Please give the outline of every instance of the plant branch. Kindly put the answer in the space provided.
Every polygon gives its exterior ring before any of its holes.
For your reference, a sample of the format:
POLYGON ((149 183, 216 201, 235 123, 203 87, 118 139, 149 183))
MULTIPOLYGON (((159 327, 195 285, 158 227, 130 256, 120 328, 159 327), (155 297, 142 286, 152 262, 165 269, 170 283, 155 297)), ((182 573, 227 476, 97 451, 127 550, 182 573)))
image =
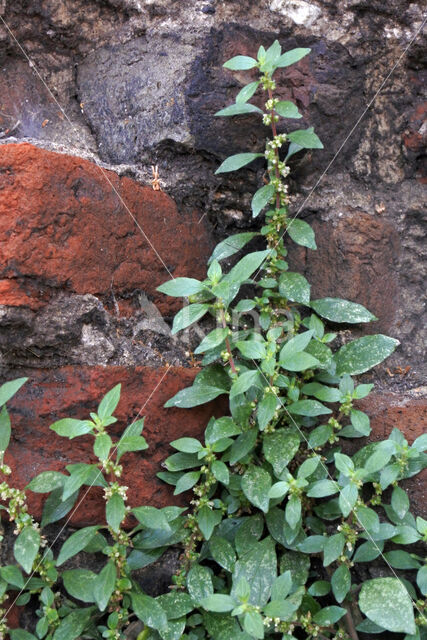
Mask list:
MULTIPOLYGON (((230 342, 228 337, 227 336, 225 340, 226 346, 226 348, 229 355, 229 360, 231 369, 233 373, 233 374, 237 374, 237 371, 232 353, 230 342)), ((221 320, 223 328, 225 329, 227 328, 227 324, 224 311, 225 310, 221 309, 221 320)))
POLYGON ((347 630, 352 640, 359 640, 359 637, 357 632, 356 629, 351 611, 350 605, 345 603, 344 602, 344 606, 346 610, 345 619, 347 630))

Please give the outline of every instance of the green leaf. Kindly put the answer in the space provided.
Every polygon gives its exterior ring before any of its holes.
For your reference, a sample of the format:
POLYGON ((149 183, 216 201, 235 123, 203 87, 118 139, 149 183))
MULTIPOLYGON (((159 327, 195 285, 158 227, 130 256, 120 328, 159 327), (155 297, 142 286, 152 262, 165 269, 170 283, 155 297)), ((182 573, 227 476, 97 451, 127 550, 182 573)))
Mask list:
POLYGON ((246 70, 251 69, 257 66, 257 62, 254 58, 247 56, 242 55, 238 55, 226 61, 223 65, 226 69, 233 70, 246 70))
POLYGON ((422 566, 417 573, 417 579, 416 577, 417 584, 423 596, 427 596, 427 565, 422 566))
POLYGON ((233 384, 230 391, 230 399, 231 399, 245 392, 253 386, 259 384, 260 379, 260 375, 257 370, 251 370, 240 374, 233 384))
POLYGON ((115 532, 119 532, 120 528, 120 525, 124 519, 125 515, 125 504, 123 499, 120 495, 116 493, 111 496, 108 500, 106 504, 106 518, 107 522, 110 526, 115 532))
POLYGON ((12 398, 28 379, 27 377, 23 377, 4 383, 0 388, 0 407, 7 403, 11 397, 12 398))
POLYGON ((141 451, 147 449, 148 445, 144 437, 139 435, 127 435, 125 431, 117 445, 117 463, 125 453, 130 452, 141 451))
POLYGON ((151 506, 140 506, 132 509, 132 513, 145 528, 149 529, 170 531, 171 529, 165 514, 162 510, 156 508, 151 506))
POLYGON ((292 301, 301 303, 308 306, 310 302, 310 286, 305 277, 298 273, 292 272, 284 272, 279 279, 279 291, 282 296, 292 301))
POLYGON ((320 365, 319 360, 311 355, 305 352, 301 352, 293 355, 280 360, 280 364, 285 370, 297 372, 315 368, 320 365))
POLYGON ((198 564, 193 564, 187 576, 187 589, 190 596, 197 605, 198 605, 206 598, 213 593, 212 574, 207 568, 198 564))
POLYGON ((64 517, 73 507, 77 499, 78 495, 77 491, 64 501, 62 499, 62 487, 55 490, 49 495, 44 504, 41 525, 42 528, 49 524, 56 522, 64 517))
POLYGON ((155 599, 145 594, 139 593, 132 591, 131 594, 132 606, 135 613, 138 618, 143 621, 146 626, 158 630, 163 630, 167 628, 168 622, 166 614, 162 607, 155 599))
POLYGON ((378 319, 372 314, 362 305, 338 298, 323 298, 311 302, 311 307, 315 310, 317 314, 333 322, 342 323, 351 323, 370 322, 378 319))
POLYGON ((261 401, 258 405, 257 412, 257 418, 259 427, 262 432, 274 416, 278 405, 278 400, 274 393, 266 393, 261 401))
POLYGON ((268 493, 272 484, 270 474, 262 468, 251 464, 243 476, 241 484, 243 492, 247 498, 252 504, 260 509, 265 513, 268 513, 269 501, 268 493))
POLYGON ((302 220, 298 219, 293 219, 287 226, 286 231, 294 242, 299 245, 315 250, 317 248, 315 240, 315 235, 313 230, 310 225, 306 222, 302 220))
POLYGON ((115 587, 115 584, 117 576, 116 568, 114 563, 111 559, 103 568, 94 581, 93 586, 93 593, 95 601, 100 611, 104 611, 107 606, 115 587))
POLYGON ((281 68, 286 67, 296 63, 311 52, 311 48, 296 48, 291 50, 290 50, 282 55, 280 57, 276 63, 277 68, 281 68))
POLYGON ((298 548, 301 552, 309 554, 322 552, 327 539, 324 535, 313 535, 306 538, 302 542, 298 544, 298 548))
POLYGON ((330 583, 327 581, 320 580, 315 582, 309 587, 308 592, 309 594, 315 597, 321 597, 328 594, 331 588, 330 583))
POLYGON ((221 461, 215 460, 212 465, 212 472, 214 476, 218 481, 227 486, 229 483, 229 471, 227 466, 221 461))
POLYGON ((227 336, 229 332, 229 328, 217 328, 210 332, 202 341, 199 346, 195 349, 194 353, 197 354, 204 353, 211 350, 216 348, 224 341, 227 336))
POLYGON ((287 597, 291 590, 292 585, 292 581, 291 572, 288 570, 276 578, 272 586, 271 595, 271 600, 283 600, 287 597))
POLYGON ((55 422, 49 427, 54 431, 60 436, 64 437, 68 437, 70 439, 92 432, 94 426, 92 422, 85 420, 81 420, 66 418, 55 422))
POLYGON ((358 410, 352 409, 350 412, 350 417, 351 423, 356 431, 358 431, 361 435, 366 436, 370 434, 371 430, 370 425, 370 421, 369 416, 363 412, 358 410))
POLYGON ((324 402, 337 402, 342 398, 341 393, 338 389, 326 386, 316 382, 305 384, 302 389, 302 393, 308 395, 312 395, 318 399, 324 402))
POLYGON ((213 444, 219 440, 232 436, 237 435, 241 433, 241 428, 234 422, 232 418, 228 417, 224 417, 214 420, 210 423, 206 429, 205 434, 205 440, 206 444, 213 444))
POLYGON ((166 467, 169 471, 173 472, 200 466, 202 464, 196 454, 188 454, 180 452, 172 455, 167 458, 165 462, 166 467))
POLYGON ((350 514, 354 507, 358 498, 358 489, 355 484, 351 482, 343 488, 340 493, 339 498, 339 505, 342 513, 345 518, 350 514))
POLYGON ((339 533, 327 538, 323 549, 324 559, 323 566, 327 566, 334 562, 342 553, 344 548, 345 540, 345 536, 341 533, 339 533))
POLYGON ((203 291, 205 287, 204 287, 203 283, 193 278, 179 277, 171 280, 159 286, 156 290, 169 296, 176 297, 185 297, 197 294, 203 291))
POLYGON ((338 483, 334 481, 327 479, 322 479, 312 484, 307 492, 307 497, 313 497, 317 498, 326 497, 332 495, 336 493, 340 490, 338 483))
POLYGON ((394 550, 388 552, 384 554, 384 557, 387 561, 393 568, 405 570, 408 569, 419 569, 421 566, 419 560, 411 554, 405 551, 401 550, 394 550))
POLYGON ((291 529, 295 529, 299 523, 301 519, 301 501, 299 497, 295 495, 291 495, 286 505, 285 513, 285 517, 291 529))
POLYGON ((33 528, 30 524, 21 531, 14 544, 14 556, 16 560, 28 574, 32 571, 33 564, 39 550, 41 539, 39 530, 33 528))
POLYGON ((231 573, 233 572, 236 559, 236 554, 231 544, 225 538, 219 537, 212 537, 209 543, 210 552, 213 558, 219 565, 231 573))
POLYGON ((288 411, 292 414, 306 416, 311 417, 315 417, 320 415, 324 415, 332 413, 332 410, 328 408, 321 403, 315 400, 309 400, 307 399, 305 400, 298 401, 292 404, 287 407, 288 411))
POLYGON ((333 605, 324 608, 317 612, 313 617, 313 621, 317 624, 323 626, 330 626, 334 624, 346 614, 346 610, 347 609, 333 605))
MULTIPOLYGON (((186 616, 178 619, 168 621, 168 627, 165 629, 163 629, 158 632, 162 640, 180 640, 183 636, 185 630, 186 624, 186 616)), ((150 640, 150 636, 148 636, 146 640, 150 640)))
POLYGON ((277 575, 277 560, 275 550, 275 543, 269 536, 248 550, 236 563, 233 575, 233 586, 231 594, 233 597, 240 579, 245 577, 251 588, 249 603, 260 606, 264 606, 269 599, 272 585, 277 575))
POLYGON ((101 401, 98 408, 98 417, 102 420, 111 416, 115 410, 117 406, 120 399, 121 385, 122 384, 118 384, 107 393, 101 401))
POLYGON ((350 589, 351 585, 351 575, 347 565, 341 564, 335 571, 332 576, 331 580, 332 590, 335 598, 338 603, 343 602, 350 589))
POLYGON ((255 232, 246 232, 233 235, 220 242, 215 248, 207 264, 209 264, 216 260, 220 261, 236 253, 246 245, 251 240, 259 234, 255 232))
POLYGON ((376 578, 364 582, 359 596, 359 606, 361 610, 370 620, 386 630, 397 633, 416 634, 416 629, 412 601, 406 589, 398 578, 376 578))
POLYGON ((367 507, 361 506, 357 506, 356 516, 358 521, 362 526, 366 530, 371 533, 375 533, 379 531, 379 519, 377 514, 374 510, 367 507))
POLYGON ((353 562, 370 562, 375 559, 381 554, 384 543, 382 542, 374 542, 368 541, 357 548, 355 555, 353 557, 353 562))
POLYGON ((244 103, 252 97, 255 93, 260 83, 259 81, 255 81, 250 83, 243 87, 237 95, 235 99, 236 103, 244 103))
POLYGON ((24 578, 20 570, 17 566, 13 565, 9 565, 0 567, 0 575, 3 580, 9 584, 20 589, 20 590, 24 588, 24 578))
POLYGON ((275 194, 276 189, 275 185, 270 183, 264 186, 257 190, 252 199, 251 208, 252 206, 252 216, 255 218, 270 201, 275 194))
POLYGON ((62 577, 65 588, 70 595, 75 598, 87 603, 95 602, 93 593, 94 585, 97 575, 91 571, 84 569, 73 569, 62 572, 62 577))
POLYGON ((36 493, 49 493, 57 489, 62 487, 66 476, 60 472, 52 471, 45 471, 33 478, 26 488, 36 493))
POLYGON ((194 609, 194 605, 190 596, 186 593, 177 590, 158 596, 156 600, 161 606, 166 613, 168 620, 174 620, 181 618, 194 609))
POLYGON ((87 626, 94 613, 94 607, 86 607, 88 608, 74 610, 61 620, 61 621, 53 636, 53 640, 74 640, 80 637, 82 633, 87 626))
POLYGON ((228 172, 235 171, 250 163, 254 160, 260 157, 263 157, 263 154, 259 153, 240 153, 228 157, 220 166, 215 172, 215 175, 222 173, 228 172))
POLYGON ((0 452, 5 452, 9 444, 11 435, 11 425, 9 415, 5 406, 4 405, 0 413, 0 452))
POLYGON ((230 450, 229 459, 230 464, 234 464, 243 458, 252 450, 255 445, 258 434, 258 430, 254 427, 253 429, 246 431, 239 436, 235 441, 232 446, 230 450))
POLYGON ((206 314, 209 309, 209 304, 204 304, 197 303, 186 306, 177 313, 174 318, 173 322, 172 331, 172 335, 186 328, 200 319, 206 314))
POLYGON ((103 461, 107 460, 112 446, 112 441, 110 436, 106 433, 99 433, 96 437, 94 443, 94 451, 95 455, 99 458, 99 460, 103 461))
POLYGON ((196 453, 202 450, 202 445, 197 439, 188 437, 184 437, 179 439, 178 439, 171 442, 170 445, 179 451, 190 453, 196 453))
POLYGON ((201 405, 211 401, 220 395, 226 393, 226 389, 200 384, 188 387, 180 391, 174 396, 166 402, 164 406, 168 408, 170 407, 189 408, 201 405))
POLYGON ((201 473, 198 471, 192 471, 188 472, 181 476, 176 484, 176 487, 174 491, 174 495, 178 495, 192 488, 198 481, 200 477, 201 473))
POLYGON ((287 358, 296 354, 303 351, 308 345, 313 335, 313 330, 310 330, 297 335, 286 342, 282 348, 280 352, 280 360, 287 358))
POLYGON ((302 114, 298 110, 297 106, 293 102, 289 101, 279 101, 274 108, 277 114, 283 117, 288 118, 294 118, 298 119, 302 117, 302 114))
POLYGON ((18 629, 10 629, 9 631, 10 639, 13 640, 38 640, 36 636, 25 630, 16 628, 18 629))
POLYGON ((96 534, 100 526, 90 526, 79 530, 74 533, 64 542, 55 565, 59 566, 84 549, 96 534))
POLYGON ((263 453, 266 459, 272 465, 276 475, 280 475, 294 457, 299 449, 300 443, 299 439, 295 432, 289 429, 278 429, 273 433, 265 436, 263 442, 263 453))
POLYGON ((262 616, 256 611, 248 611, 244 616, 243 623, 243 627, 246 632, 253 638, 262 640, 264 637, 264 629, 265 629, 262 616))
POLYGON ((222 109, 214 114, 216 116, 233 116, 252 113, 264 113, 261 109, 252 104, 244 102, 236 102, 236 103, 222 109))
POLYGON ((336 372, 338 376, 347 373, 352 375, 356 375, 367 371, 381 362, 391 354, 399 344, 399 341, 381 334, 375 334, 362 337, 351 342, 341 347, 334 357, 336 364, 336 372))
POLYGON ((316 149, 323 149, 323 145, 318 136, 314 133, 312 128, 305 130, 300 130, 294 131, 288 134, 288 139, 292 142, 298 144, 301 148, 316 149))
POLYGON ((297 551, 286 551, 282 557, 280 563, 280 572, 282 573, 290 569, 292 579, 293 587, 306 585, 305 584, 308 578, 310 563, 310 558, 302 553, 297 551))
POLYGON ((255 271, 261 266, 270 253, 270 250, 264 250, 250 253, 243 257, 230 271, 224 278, 229 282, 243 282, 250 278, 255 271))
POLYGON ((219 613, 231 611, 235 608, 236 604, 235 600, 231 596, 224 594, 211 594, 202 600, 201 604, 206 610, 219 613))
POLYGON ((66 477, 64 481, 62 498, 64 501, 79 489, 83 485, 89 481, 89 477, 92 473, 94 469, 101 477, 101 472, 94 465, 90 465, 82 463, 71 470, 70 476, 66 477))
POLYGON ((205 539, 205 540, 209 540, 216 526, 221 522, 222 518, 222 512, 218 510, 214 510, 207 506, 203 506, 199 511, 196 517, 197 522, 200 529, 205 539))
POLYGON ((400 519, 403 519, 409 509, 409 500, 407 494, 401 487, 397 486, 393 490, 391 500, 391 505, 394 510, 397 514, 400 519))
POLYGON ((266 349, 263 343, 258 341, 252 340, 246 341, 239 341, 235 344, 244 357, 251 359, 264 359, 266 356, 266 349))

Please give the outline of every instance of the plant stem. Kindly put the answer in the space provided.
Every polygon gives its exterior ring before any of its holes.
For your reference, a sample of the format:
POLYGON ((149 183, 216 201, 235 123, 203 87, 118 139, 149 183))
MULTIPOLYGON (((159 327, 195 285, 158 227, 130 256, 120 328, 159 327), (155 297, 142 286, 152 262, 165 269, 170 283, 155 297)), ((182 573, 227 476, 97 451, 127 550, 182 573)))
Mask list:
MULTIPOLYGON (((230 342, 228 337, 225 338, 226 348, 229 355, 229 360, 231 369, 233 373, 233 374, 237 374, 237 369, 236 369, 232 353, 230 342)), ((221 311, 221 320, 223 328, 226 329, 227 327, 224 310, 222 308, 221 311)))
MULTIPOLYGON (((274 120, 275 113, 273 108, 270 113, 272 118, 271 125, 273 136, 275 138, 277 134, 276 124, 274 120)), ((276 178, 280 181, 280 174, 278 165, 279 159, 279 152, 277 147, 275 153, 276 162, 275 169, 276 178)), ((276 194, 276 209, 280 209, 280 195, 278 191, 276 194)), ((268 92, 268 96, 271 101, 273 98, 273 94, 271 89, 269 87, 268 92)))
POLYGON ((351 609, 349 604, 344 604, 344 606, 346 610, 345 618, 347 629, 348 632, 352 640, 359 640, 359 637, 355 627, 354 621, 351 613, 351 609))

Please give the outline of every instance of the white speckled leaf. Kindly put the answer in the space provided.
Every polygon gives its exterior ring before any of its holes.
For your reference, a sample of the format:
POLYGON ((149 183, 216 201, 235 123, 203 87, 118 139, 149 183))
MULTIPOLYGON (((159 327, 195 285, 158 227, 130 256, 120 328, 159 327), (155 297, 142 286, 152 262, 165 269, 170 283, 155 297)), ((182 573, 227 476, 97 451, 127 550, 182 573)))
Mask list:
POLYGON ((413 608, 411 599, 406 589, 400 580, 396 578, 377 578, 365 582, 362 587, 359 598, 359 606, 362 612, 373 622, 389 631, 398 633, 415 634, 416 630, 413 608))
POLYGON ((347 373, 353 375, 360 374, 367 371, 380 363, 390 355, 400 343, 396 339, 380 334, 376 334, 363 337, 355 340, 345 345, 335 354, 336 370, 337 375, 341 375, 347 373))
POLYGON ((378 319, 362 305, 347 300, 336 298, 323 298, 311 302, 311 307, 315 310, 317 314, 333 322, 346 323, 353 323, 370 322, 378 319))
POLYGON ((40 543, 40 532, 31 526, 27 526, 21 532, 15 542, 14 547, 14 557, 27 573, 31 573, 32 566, 39 549, 40 543))
POLYGON ((263 606, 266 604, 270 596, 271 588, 277 574, 277 560, 275 550, 275 544, 271 537, 267 537, 256 545, 247 553, 236 563, 233 575, 233 588, 231 594, 234 595, 236 586, 241 578, 245 578, 251 587, 249 602, 254 605, 263 606))
POLYGON ((268 494, 272 484, 271 477, 269 473, 260 467, 251 465, 243 475, 241 484, 244 494, 253 505, 261 509, 265 513, 267 513, 269 505, 269 499, 268 494))

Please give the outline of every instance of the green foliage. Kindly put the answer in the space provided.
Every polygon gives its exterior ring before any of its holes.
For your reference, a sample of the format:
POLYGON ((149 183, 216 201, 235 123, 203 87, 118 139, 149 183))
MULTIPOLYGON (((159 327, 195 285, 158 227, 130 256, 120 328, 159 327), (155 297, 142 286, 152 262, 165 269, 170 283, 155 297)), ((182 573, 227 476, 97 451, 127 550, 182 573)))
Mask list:
MULTIPOLYGON (((267 142, 265 153, 240 153, 224 160, 216 174, 240 169, 256 159, 265 158, 268 180, 253 196, 252 215, 266 214, 260 232, 242 232, 220 242, 210 257, 207 278, 202 282, 189 277, 175 278, 158 288, 165 295, 188 297, 190 302, 174 318, 173 334, 185 329, 209 313, 217 323, 196 349, 205 364, 191 387, 181 390, 164 406, 190 408, 227 395, 230 415, 209 421, 202 440, 183 436, 170 444, 177 451, 168 457, 159 476, 175 487, 174 494, 193 490, 189 511, 173 506, 160 509, 146 505, 129 508, 126 487, 121 484, 122 457, 131 452, 142 452, 149 446, 142 434, 144 420, 132 422, 118 438, 107 432, 120 399, 120 384, 107 393, 89 420, 61 419, 50 427, 59 437, 92 436, 95 463, 80 462, 66 466, 66 472, 45 471, 31 480, 26 490, 47 494, 40 528, 27 511, 24 493, 8 485, 3 455, 10 441, 11 425, 5 406, 0 413, 1 470, 6 479, 1 483, 1 494, 8 516, 16 527, 15 564, 0 567, 1 603, 5 602, 9 591, 20 590, 19 605, 38 600, 36 634, 20 629, 10 631, 11 640, 67 640, 80 637, 125 640, 129 622, 140 620, 139 640, 247 640, 268 638, 286 640, 357 640, 359 634, 407 634, 404 640, 425 640, 425 597, 427 590, 427 568, 417 549, 427 538, 427 521, 411 515, 409 499, 400 482, 425 468, 427 440, 423 435, 410 446, 398 428, 383 442, 364 443, 352 457, 345 452, 348 440, 370 434, 369 418, 356 404, 370 393, 372 384, 355 385, 351 376, 369 370, 390 355, 399 342, 384 335, 367 335, 335 348, 336 333, 328 332, 325 322, 352 324, 375 321, 375 317, 359 303, 333 298, 310 300, 310 285, 303 275, 288 270, 284 237, 315 251, 315 234, 307 222, 289 218, 286 159, 306 149, 323 148, 312 128, 277 134, 279 117, 300 118, 297 105, 274 98, 274 72, 304 58, 311 50, 300 48, 283 53, 277 40, 267 50, 261 46, 256 57, 237 56, 223 65, 230 70, 258 69, 260 77, 239 91, 235 103, 216 115, 262 114, 264 124, 272 127, 273 139, 267 142), (68 515, 86 486, 102 486, 105 500, 105 522, 73 532, 63 543, 56 558, 50 549, 44 527, 68 515), (182 546, 181 563, 170 592, 155 598, 143 593, 134 572, 155 562, 170 546, 182 546), (226 273, 219 263, 237 253, 256 237, 265 239, 266 249, 247 253, 226 273), (98 574, 81 566, 88 553, 105 559, 98 574), (259 321, 240 328, 234 318, 250 310, 259 321), (264 111, 247 102, 261 89, 267 94, 264 111), (371 562, 377 564, 373 579, 365 578, 371 562), (233 304, 244 284, 246 297, 233 304), (69 566, 79 553, 79 569, 69 566)), ((3 405, 19 390, 25 378, 0 386, 0 400, 3 405)), ((3 620, 0 633, 8 632, 3 620)))

